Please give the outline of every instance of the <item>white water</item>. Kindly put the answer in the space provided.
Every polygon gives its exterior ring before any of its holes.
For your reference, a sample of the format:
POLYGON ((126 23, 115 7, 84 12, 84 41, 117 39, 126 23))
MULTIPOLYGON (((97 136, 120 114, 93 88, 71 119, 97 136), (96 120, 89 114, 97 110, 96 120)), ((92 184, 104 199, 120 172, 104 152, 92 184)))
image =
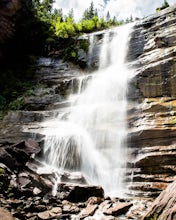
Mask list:
POLYGON ((73 106, 69 109, 70 113, 66 113, 59 116, 55 119, 44 123, 48 127, 44 131, 46 137, 44 150, 45 160, 46 163, 62 172, 66 170, 71 172, 78 171, 82 172, 88 182, 92 184, 98 184, 102 186, 107 194, 115 193, 117 195, 121 194, 124 188, 123 183, 123 178, 125 170, 125 161, 127 128, 126 121, 127 100, 126 97, 128 80, 130 76, 130 72, 125 65, 125 59, 131 27, 129 24, 121 27, 110 30, 106 32, 100 54, 100 59, 99 70, 93 74, 92 78, 88 80, 86 88, 82 89, 82 82, 87 81, 88 77, 80 77, 80 82, 78 90, 77 98, 73 106))

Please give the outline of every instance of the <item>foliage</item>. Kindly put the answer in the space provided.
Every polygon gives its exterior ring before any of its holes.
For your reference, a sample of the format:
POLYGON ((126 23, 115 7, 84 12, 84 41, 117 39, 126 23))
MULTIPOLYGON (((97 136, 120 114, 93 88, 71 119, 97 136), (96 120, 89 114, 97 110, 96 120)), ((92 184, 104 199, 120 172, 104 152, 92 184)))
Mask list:
POLYGON ((89 8, 84 11, 82 19, 78 22, 76 23, 74 20, 74 12, 72 8, 68 15, 67 17, 66 15, 65 20, 63 17, 62 10, 56 11, 53 17, 56 18, 52 20, 52 29, 55 33, 57 37, 62 38, 66 38, 73 37, 77 35, 80 35, 84 33, 89 33, 95 31, 101 30, 113 26, 118 25, 121 23, 117 21, 116 17, 113 17, 113 19, 111 19, 109 11, 107 14, 106 19, 102 18, 99 18, 98 14, 97 9, 94 8, 94 5, 92 1, 91 4, 89 8))
MULTIPOLYGON (((13 37, 9 39, 2 45, 1 50, 3 56, 0 60, 0 71, 1 75, 0 86, 0 110, 3 110, 7 108, 9 103, 14 100, 26 91, 26 83, 31 84, 35 75, 35 65, 37 56, 44 53, 43 49, 47 38, 52 35, 49 23, 43 20, 38 16, 36 8, 40 4, 40 0, 33 0, 33 4, 31 3, 32 1, 21 0, 22 7, 17 14, 14 20, 15 22, 15 33, 13 37)), ((45 4, 45 11, 43 8, 43 13, 47 11, 51 10, 50 4, 51 0, 49 1, 43 1, 43 4, 45 4)), ((11 104, 9 107, 12 108, 11 104)))
POLYGON ((35 65, 37 56, 45 55, 47 45, 53 45, 53 49, 57 41, 61 45, 63 41, 64 52, 63 57, 66 60, 70 60, 76 62, 78 61, 78 49, 82 49, 87 53, 89 45, 88 41, 84 41, 75 42, 75 36, 111 27, 112 26, 120 24, 114 16, 112 19, 108 11, 106 18, 99 17, 97 10, 92 2, 88 8, 84 11, 82 19, 80 21, 76 22, 74 18, 74 13, 73 9, 70 10, 67 16, 63 15, 62 9, 53 9, 53 4, 54 0, 30 0, 32 1, 21 0, 22 7, 15 18, 15 25, 16 31, 13 37, 3 44, 2 51, 3 55, 3 59, 0 64, 1 79, 0 82, 0 118, 3 114, 3 111, 9 108, 16 110, 22 108, 23 103, 23 99, 17 99, 18 97, 22 97, 25 93, 29 95, 33 95, 33 90, 31 90, 31 84, 33 84, 33 79, 35 75, 35 65), (65 44, 65 39, 68 42, 65 44))
POLYGON ((8 108, 10 110, 19 110, 23 108, 24 104, 24 98, 22 97, 19 98, 9 103, 8 108))
MULTIPOLYGON (((85 39, 79 39, 78 41, 73 38, 69 38, 67 42, 66 44, 65 42, 66 48, 64 52, 63 59, 68 61, 68 60, 73 62, 76 63, 81 66, 81 63, 79 63, 78 58, 78 53, 80 49, 81 49, 87 53, 88 51, 89 45, 89 41, 85 39)), ((65 40, 67 40, 66 38, 65 40)))
POLYGON ((166 1, 168 0, 164 0, 164 1, 161 7, 157 8, 156 9, 157 13, 158 12, 170 6, 168 2, 166 1))

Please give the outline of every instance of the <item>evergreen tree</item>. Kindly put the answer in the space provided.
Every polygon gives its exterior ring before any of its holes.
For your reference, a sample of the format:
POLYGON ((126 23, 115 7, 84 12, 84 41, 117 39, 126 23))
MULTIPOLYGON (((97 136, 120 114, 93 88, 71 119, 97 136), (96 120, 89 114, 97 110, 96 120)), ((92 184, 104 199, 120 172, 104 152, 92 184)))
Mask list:
POLYGON ((109 22, 111 19, 109 11, 108 10, 106 17, 106 21, 109 22))
POLYGON ((43 0, 41 4, 43 7, 43 8, 46 12, 51 13, 53 2, 54 4, 54 0, 43 0))
POLYGON ((70 20, 74 21, 74 12, 73 8, 69 11, 68 16, 67 18, 72 19, 70 20))
POLYGON ((94 16, 98 16, 96 15, 98 14, 96 9, 94 9, 94 4, 92 1, 91 4, 89 8, 85 10, 83 16, 83 20, 89 20, 93 18, 94 16))
POLYGON ((156 8, 156 12, 157 10, 158 12, 170 6, 168 2, 166 1, 168 0, 164 0, 164 1, 161 7, 156 8))

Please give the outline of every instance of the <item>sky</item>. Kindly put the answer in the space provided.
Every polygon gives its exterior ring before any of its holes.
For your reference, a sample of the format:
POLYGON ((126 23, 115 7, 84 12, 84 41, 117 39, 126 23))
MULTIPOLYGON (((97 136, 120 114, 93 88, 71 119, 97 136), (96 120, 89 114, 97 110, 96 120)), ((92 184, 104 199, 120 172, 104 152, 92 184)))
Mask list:
MULTIPOLYGON (((132 14, 133 18, 140 17, 138 18, 144 17, 150 14, 154 13, 156 8, 161 6, 164 1, 165 0, 55 0, 56 2, 55 1, 54 7, 58 8, 62 8, 65 15, 67 15, 69 11, 73 8, 74 10, 74 16, 77 21, 81 18, 85 9, 89 7, 91 2, 93 1, 95 8, 97 8, 100 16, 106 15, 108 11, 110 12, 111 16, 111 17, 116 16, 119 20, 129 18, 132 14)), ((176 3, 176 0, 167 0, 167 2, 171 5, 175 3, 176 3)))

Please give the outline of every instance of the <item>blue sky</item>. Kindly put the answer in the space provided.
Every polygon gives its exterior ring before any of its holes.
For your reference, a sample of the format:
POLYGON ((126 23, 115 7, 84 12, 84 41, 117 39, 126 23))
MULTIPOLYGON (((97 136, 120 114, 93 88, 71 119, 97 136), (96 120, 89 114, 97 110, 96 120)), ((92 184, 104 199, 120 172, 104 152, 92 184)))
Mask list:
MULTIPOLYGON (((154 13, 156 8, 160 6, 161 6, 164 1, 165 0, 93 0, 95 7, 98 8, 99 12, 102 16, 107 14, 108 10, 112 16, 118 16, 119 19, 124 19, 131 16, 136 17, 143 17, 148 15, 154 13), (104 3, 107 2, 106 4, 104 3)), ((73 8, 74 10, 74 15, 77 20, 81 18, 83 13, 85 9, 89 7, 92 0, 56 0, 55 7, 58 8, 63 8, 64 14, 67 14, 70 9, 73 8)), ((176 3, 176 0, 167 0, 170 5, 176 3)))

